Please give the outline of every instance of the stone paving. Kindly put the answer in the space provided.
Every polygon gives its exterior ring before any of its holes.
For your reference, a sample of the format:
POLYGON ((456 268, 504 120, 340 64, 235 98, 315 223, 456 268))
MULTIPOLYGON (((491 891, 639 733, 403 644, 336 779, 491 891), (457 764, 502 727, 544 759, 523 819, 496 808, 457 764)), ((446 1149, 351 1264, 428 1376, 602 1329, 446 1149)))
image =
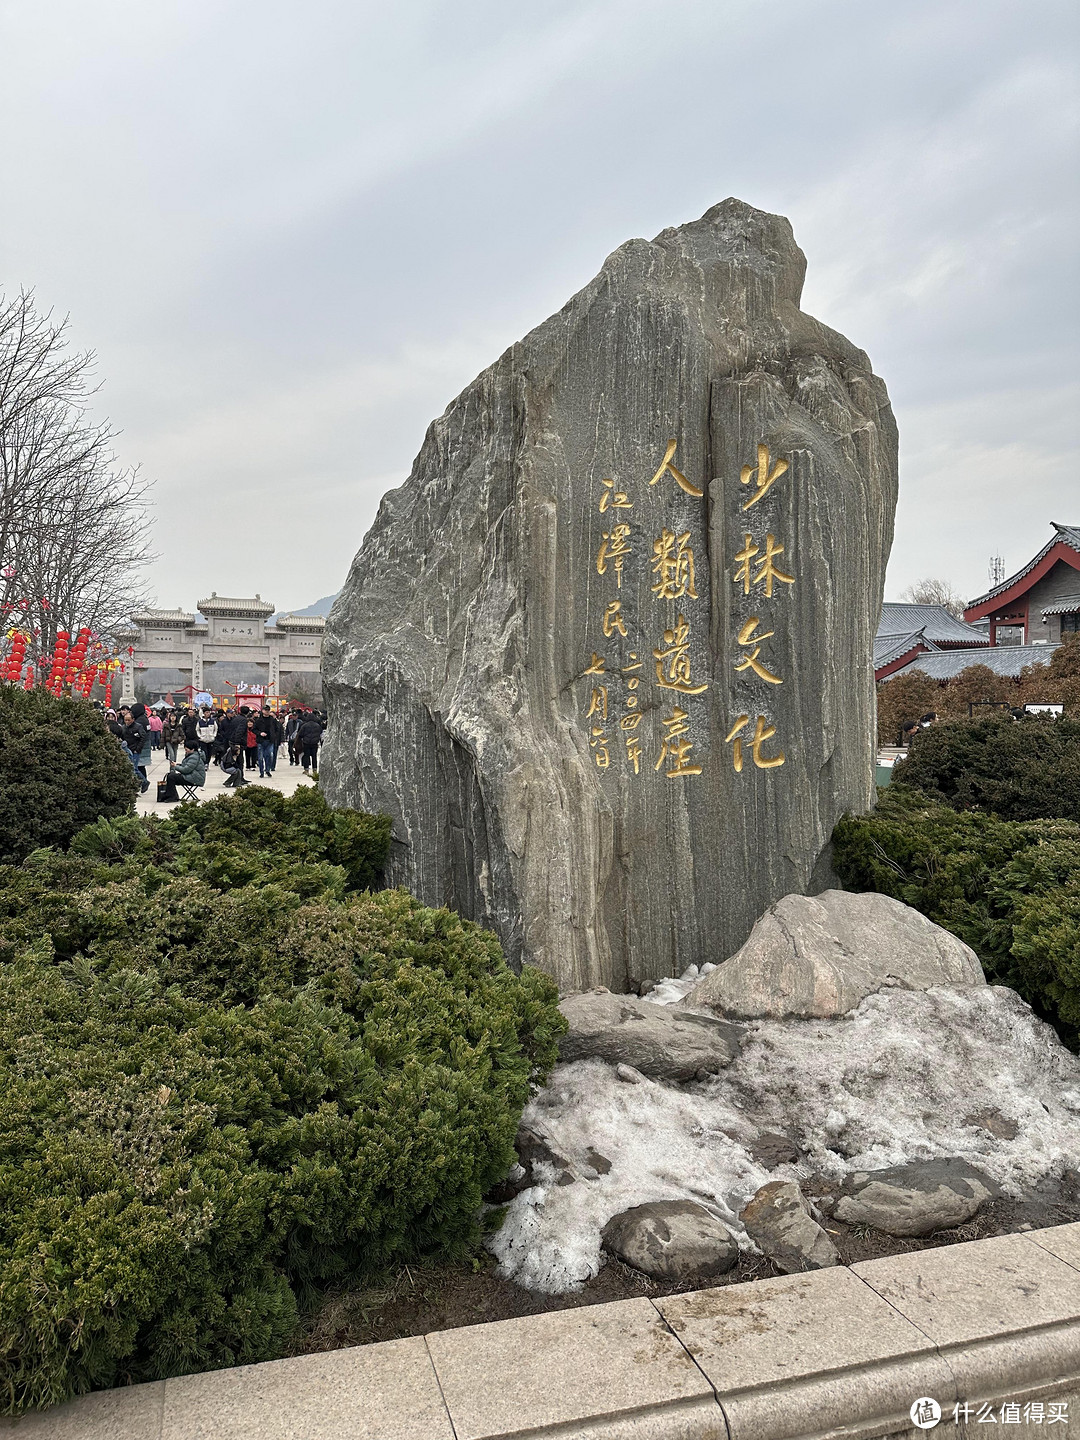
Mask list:
POLYGON ((0 1419, 0 1434, 18 1440, 578 1440, 909 1440, 926 1433, 981 1440, 1002 1425, 1008 1435, 1067 1439, 1080 1419, 1080 1223, 663 1298, 641 1298, 450 1330, 394 1341, 160 1381, 91 1395, 18 1421, 0 1419))
MULTIPOLYGON (((290 766, 287 749, 283 744, 279 749, 275 774, 260 780, 257 770, 245 772, 245 778, 253 784, 291 795, 300 784, 311 783, 299 765, 290 766)), ((148 773, 151 788, 136 800, 137 813, 163 815, 172 810, 174 804, 158 804, 156 797, 157 782, 168 771, 168 763, 163 749, 154 752, 154 758, 148 773)), ((211 763, 207 768, 206 786, 200 791, 200 798, 211 799, 221 795, 232 795, 236 791, 223 785, 227 777, 217 765, 211 763)))

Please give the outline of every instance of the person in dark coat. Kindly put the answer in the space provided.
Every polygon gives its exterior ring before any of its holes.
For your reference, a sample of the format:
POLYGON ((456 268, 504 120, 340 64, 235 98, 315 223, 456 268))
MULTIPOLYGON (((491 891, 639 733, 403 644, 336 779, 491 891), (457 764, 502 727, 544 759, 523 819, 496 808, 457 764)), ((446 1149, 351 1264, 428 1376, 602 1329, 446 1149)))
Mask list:
POLYGON ((241 741, 245 752, 245 768, 250 771, 257 768, 258 737, 253 720, 249 717, 245 723, 245 730, 241 741))
POLYGON ((184 742, 184 734, 178 714, 174 711, 169 713, 164 726, 163 736, 167 760, 171 763, 178 759, 179 749, 184 742))
POLYGON ((302 717, 299 711, 294 708, 290 713, 284 727, 284 738, 288 748, 289 766, 300 764, 300 752, 296 740, 297 733, 302 722, 302 717))
POLYGON ((188 708, 183 714, 180 721, 185 743, 195 747, 198 742, 197 730, 198 716, 188 708))
POLYGON ((130 707, 125 707, 121 712, 124 719, 124 741, 140 779, 143 794, 149 787, 147 770, 152 761, 152 753, 149 729, 147 725, 145 708, 141 703, 137 702, 130 707))
POLYGON ((323 727, 319 720, 312 714, 307 717, 300 726, 297 737, 297 741, 300 749, 302 766, 305 774, 310 770, 317 768, 317 754, 323 731, 323 727))
POLYGON ((249 783, 244 776, 243 772, 244 764, 244 754, 242 745, 238 741, 229 746, 222 758, 221 765, 228 778, 224 782, 224 787, 239 788, 249 783))
POLYGON ((268 708, 264 706, 253 722, 258 741, 257 754, 260 778, 273 773, 276 756, 277 740, 280 730, 278 723, 268 708))

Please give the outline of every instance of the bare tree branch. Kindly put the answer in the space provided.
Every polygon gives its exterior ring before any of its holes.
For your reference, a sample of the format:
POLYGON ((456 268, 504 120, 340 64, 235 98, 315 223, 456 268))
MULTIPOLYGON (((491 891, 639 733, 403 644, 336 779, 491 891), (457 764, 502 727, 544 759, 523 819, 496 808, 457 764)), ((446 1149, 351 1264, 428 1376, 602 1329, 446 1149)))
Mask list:
POLYGON ((22 292, 11 300, 0 297, 0 607, 0 620, 34 632, 33 656, 51 653, 59 629, 73 632, 82 626, 105 635, 145 600, 141 573, 151 557, 148 544, 147 486, 134 471, 120 468, 113 449, 115 434, 108 425, 95 425, 86 411, 95 359, 92 352, 68 353, 66 323, 36 311, 32 293, 22 292))

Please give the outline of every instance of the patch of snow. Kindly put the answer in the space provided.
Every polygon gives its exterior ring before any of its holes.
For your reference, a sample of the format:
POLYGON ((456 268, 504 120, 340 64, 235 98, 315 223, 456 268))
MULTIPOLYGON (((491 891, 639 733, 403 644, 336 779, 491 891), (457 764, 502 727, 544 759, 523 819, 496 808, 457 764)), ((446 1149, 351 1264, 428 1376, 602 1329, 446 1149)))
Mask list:
POLYGON ((743 1249, 754 1249, 736 1218, 744 1203, 769 1179, 803 1179, 811 1172, 837 1179, 856 1169, 872 1169, 923 1159, 958 1155, 980 1168, 1014 1197, 1068 1167, 1080 1168, 1080 1062, 1012 990, 992 987, 878 991, 840 1019, 750 1022, 740 1055, 724 1072, 706 1081, 679 1087, 645 1078, 628 1085, 603 1061, 587 1060, 558 1067, 527 1108, 522 1122, 543 1135, 579 1178, 560 1186, 554 1167, 537 1167, 538 1184, 516 1196, 490 1244, 503 1274, 530 1288, 554 1294, 577 1288, 601 1268, 600 1232, 609 1218, 635 1205, 662 1199, 694 1199, 731 1227, 743 1249), (749 1144, 763 1131, 789 1133, 807 1161, 766 1171, 750 1155, 749 1144), (1015 1140, 1002 1141, 963 1120, 986 1108, 995 1108, 1020 1126, 1015 1140), (611 1161, 610 1171, 599 1175, 587 1155, 591 1148, 611 1161))
POLYGON ((699 967, 693 964, 678 977, 671 977, 660 980, 654 986, 643 998, 652 1003, 663 1005, 675 1004, 686 996, 700 978, 717 968, 713 963, 706 963, 699 967))

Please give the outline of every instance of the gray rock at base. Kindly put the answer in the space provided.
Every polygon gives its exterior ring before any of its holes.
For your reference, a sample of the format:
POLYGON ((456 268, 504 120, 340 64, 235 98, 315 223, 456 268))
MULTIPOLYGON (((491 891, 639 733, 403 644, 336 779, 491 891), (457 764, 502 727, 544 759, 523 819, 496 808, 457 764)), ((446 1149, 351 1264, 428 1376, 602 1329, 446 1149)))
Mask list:
POLYGON ((730 1231, 703 1207, 693 1202, 677 1200, 642 1204, 613 1217, 602 1230, 603 1247, 628 1265, 659 1281, 704 1281, 729 1271, 738 1259, 738 1246, 730 1231))
POLYGON ((767 1257, 787 1274, 833 1266, 839 1263, 839 1254, 832 1240, 813 1217, 798 1185, 793 1182, 773 1181, 760 1188, 739 1214, 748 1234, 767 1257))
POLYGON ((748 1147, 751 1155, 762 1167, 768 1170, 775 1169, 778 1165, 796 1163, 800 1157, 799 1149, 788 1136, 764 1131, 751 1140, 748 1147))
POLYGON ((512 963, 527 960, 553 973, 564 992, 666 976, 741 945, 764 909, 782 895, 828 884, 828 841, 840 813, 867 809, 873 797, 874 690, 871 657, 896 501, 896 431, 885 389, 863 351, 798 308, 805 264, 787 221, 730 198, 696 221, 619 247, 591 283, 484 372, 432 424, 407 482, 386 495, 327 622, 322 672, 329 713, 319 780, 330 801, 392 816, 388 882, 494 929, 512 963))
POLYGON ((739 1054, 741 1027, 708 1016, 688 1014, 669 1006, 659 1006, 634 996, 591 992, 564 998, 559 1007, 570 1028, 559 1040, 559 1056, 565 1062, 597 1058, 619 1067, 628 1066, 645 1076, 683 1082, 722 1070, 739 1054))
POLYGON ((855 1172, 844 1179, 834 1211, 835 1217, 848 1224, 868 1226, 894 1236, 918 1237, 962 1224, 971 1219, 983 1203, 999 1193, 998 1187, 983 1173, 960 1159, 947 1158, 920 1162, 868 1172, 855 1172))
POLYGON ((963 986, 986 984, 979 958, 965 943, 912 908, 886 895, 829 890, 813 897, 791 894, 776 902, 761 918, 740 950, 696 984, 682 1002, 687 1007, 708 1008, 739 1018, 828 1017, 844 1014, 884 985, 923 990, 936 985, 963 986))

